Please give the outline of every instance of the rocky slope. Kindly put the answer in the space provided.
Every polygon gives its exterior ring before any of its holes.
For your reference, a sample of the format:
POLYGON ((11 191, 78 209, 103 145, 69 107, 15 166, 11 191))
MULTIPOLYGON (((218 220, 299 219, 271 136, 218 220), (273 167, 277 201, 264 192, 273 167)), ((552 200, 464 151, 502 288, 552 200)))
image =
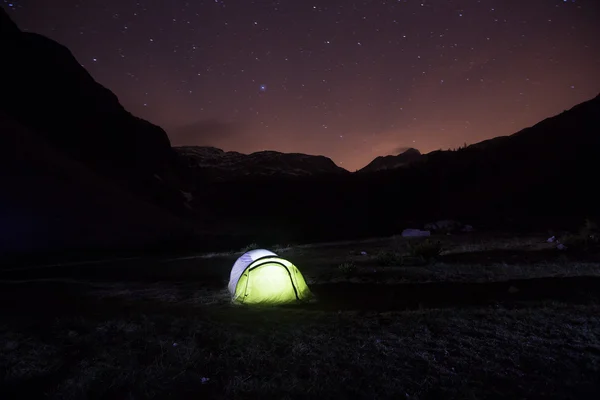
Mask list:
POLYGON ((326 157, 294 153, 284 153, 273 151, 264 151, 247 154, 231 151, 226 152, 220 149, 212 147, 187 146, 174 148, 184 166, 191 169, 196 174, 196 178, 205 181, 224 181, 241 179, 256 178, 306 177, 320 175, 337 175, 350 174, 347 170, 337 166, 332 160, 326 157))

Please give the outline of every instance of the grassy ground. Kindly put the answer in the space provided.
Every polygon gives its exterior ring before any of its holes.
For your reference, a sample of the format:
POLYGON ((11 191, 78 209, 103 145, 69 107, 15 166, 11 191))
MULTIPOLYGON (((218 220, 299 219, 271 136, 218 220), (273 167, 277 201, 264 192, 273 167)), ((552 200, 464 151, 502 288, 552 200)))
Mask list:
POLYGON ((279 252, 299 267, 319 301, 299 307, 252 308, 231 306, 225 288, 230 268, 238 253, 215 254, 177 260, 138 259, 112 263, 1 273, 0 278, 0 398, 105 399, 176 398, 320 398, 466 399, 499 398, 600 399, 600 260, 558 251, 541 238, 466 236, 441 237, 444 250, 440 258, 428 264, 411 256, 381 263, 382 251, 402 256, 408 252, 407 241, 396 238, 366 242, 280 248, 279 252))

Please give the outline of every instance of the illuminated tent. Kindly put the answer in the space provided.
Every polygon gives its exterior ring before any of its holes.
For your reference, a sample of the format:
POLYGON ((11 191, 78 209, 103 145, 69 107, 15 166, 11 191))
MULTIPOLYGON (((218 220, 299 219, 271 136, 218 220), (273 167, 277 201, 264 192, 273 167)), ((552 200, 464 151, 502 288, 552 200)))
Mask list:
POLYGON ((237 259, 233 266, 228 287, 233 303, 244 304, 254 304, 271 305, 292 303, 309 300, 312 295, 300 271, 290 262, 279 257, 273 252, 262 249, 258 249, 247 252, 237 259))

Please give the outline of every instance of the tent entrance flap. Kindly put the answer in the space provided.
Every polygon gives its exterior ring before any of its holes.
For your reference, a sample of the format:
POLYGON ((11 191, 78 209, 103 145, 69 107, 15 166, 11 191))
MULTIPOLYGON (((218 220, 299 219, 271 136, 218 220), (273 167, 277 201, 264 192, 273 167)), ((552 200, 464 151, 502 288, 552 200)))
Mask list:
MULTIPOLYGON (((278 265, 286 271, 295 295, 297 301, 298 300, 299 300, 297 288, 295 286, 294 282, 294 278, 292 274, 288 268, 284 263, 270 260, 268 264, 274 264, 278 265)), ((249 271, 252 271, 256 269, 264 266, 264 264, 260 264, 250 268, 249 267, 249 271)))
POLYGON ((289 271, 282 265, 275 263, 266 263, 247 271, 247 284, 243 286, 244 292, 241 298, 242 302, 248 304, 273 303, 288 303, 298 300, 297 292, 291 280, 289 271))

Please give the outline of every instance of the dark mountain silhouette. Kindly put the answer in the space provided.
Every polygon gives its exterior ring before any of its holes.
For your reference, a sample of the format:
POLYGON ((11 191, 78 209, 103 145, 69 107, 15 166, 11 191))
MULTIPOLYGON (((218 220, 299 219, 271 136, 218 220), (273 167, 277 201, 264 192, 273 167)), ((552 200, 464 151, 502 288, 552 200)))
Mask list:
POLYGON ((380 156, 376 158, 366 166, 356 172, 372 172, 376 171, 394 169, 408 165, 413 162, 418 161, 423 157, 419 150, 412 148, 410 148, 397 155, 380 156))
POLYGON ((200 179, 204 182, 233 180, 246 178, 267 177, 296 177, 305 176, 350 174, 347 170, 337 166, 332 160, 326 157, 294 153, 284 153, 273 151, 263 151, 247 154, 231 151, 226 152, 220 149, 212 147, 185 146, 175 148, 184 166, 191 169, 195 175, 196 179, 200 179))
POLYGON ((110 179, 94 171, 80 162, 68 157, 45 139, 5 114, 0 113, 0 167, 5 174, 0 185, 0 254, 6 253, 69 250, 141 248, 145 245, 169 241, 178 234, 192 233, 192 226, 187 226, 177 217, 129 192, 110 179))
POLYGON ((4 9, 0 8, 0 34, 3 38, 7 35, 12 35, 20 31, 18 27, 7 14, 4 9))
POLYGON ((448 218, 461 220, 479 227, 544 229, 579 225, 585 217, 600 218, 600 195, 595 188, 599 169, 597 154, 600 147, 600 95, 571 109, 510 136, 497 138, 453 151, 436 151, 421 156, 419 162, 410 163, 400 168, 332 176, 261 179, 245 179, 213 185, 199 200, 223 220, 237 221, 240 226, 254 226, 256 236, 263 235, 268 240, 292 240, 304 237, 324 239, 390 234, 396 233, 409 226, 418 227, 429 221, 448 218), (244 193, 243 200, 234 193, 244 193))
POLYGON ((134 247, 188 236, 193 229, 176 215, 189 217, 192 213, 184 181, 177 170, 176 155, 165 132, 159 127, 132 115, 123 108, 114 94, 94 80, 65 47, 41 35, 21 31, 0 7, 0 105, 1 167, 4 178, 0 185, 0 201, 2 216, 2 241, 0 252, 96 248, 134 247))
POLYGON ((120 182, 124 186, 147 199, 168 207, 174 211, 183 211, 185 202, 179 191, 175 168, 175 156, 166 133, 159 127, 134 116, 125 110, 112 92, 95 81, 74 57, 66 47, 42 35, 20 31, 4 10, 0 9, 0 19, 2 26, 0 33, 0 88, 0 110, 68 155, 102 174, 120 182))

